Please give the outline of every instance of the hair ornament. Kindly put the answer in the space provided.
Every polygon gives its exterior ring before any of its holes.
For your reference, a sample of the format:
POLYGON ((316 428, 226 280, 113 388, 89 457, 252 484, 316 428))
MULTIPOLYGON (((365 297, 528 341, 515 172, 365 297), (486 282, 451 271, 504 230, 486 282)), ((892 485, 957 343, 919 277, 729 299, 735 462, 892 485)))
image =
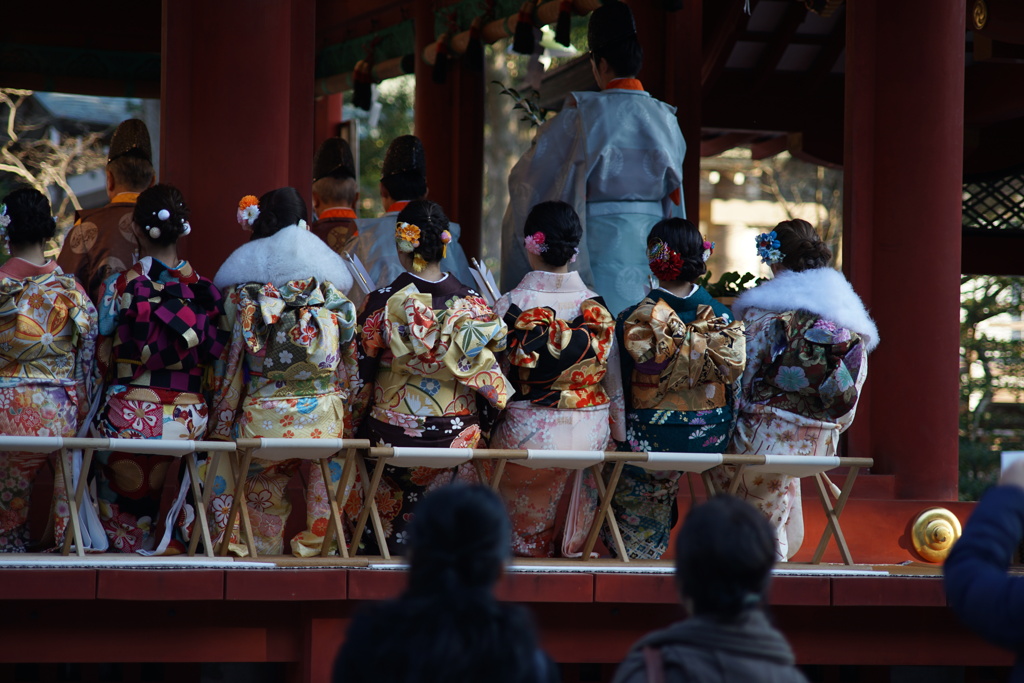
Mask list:
POLYGON ((189 235, 191 231, 191 227, 189 221, 183 221, 182 226, 182 235, 184 236, 189 235))
POLYGON ((647 254, 648 260, 652 273, 661 280, 670 281, 676 280, 680 275, 683 264, 683 258, 679 253, 670 248, 664 240, 656 239, 648 245, 647 254))
POLYGON ((574 247, 574 251, 573 256, 569 259, 569 263, 575 263, 576 259, 579 254, 579 249, 578 247, 574 247))
POLYGON ((405 222, 396 222, 396 228, 395 237, 398 249, 405 253, 412 253, 420 244, 421 229, 417 225, 405 222))
POLYGON ((170 212, 166 209, 161 209, 157 212, 155 214, 159 220, 163 221, 167 221, 170 217, 170 212))
POLYGON ((442 231, 441 236, 441 240, 443 244, 442 251, 442 258, 445 258, 447 255, 447 245, 451 242, 452 238, 451 234, 447 229, 442 231))
POLYGON ((716 243, 712 241, 704 240, 703 243, 702 261, 706 262, 710 257, 713 253, 716 247, 716 243))
POLYGON ((756 237, 757 252, 764 264, 771 265, 779 263, 784 259, 784 255, 780 250, 781 244, 776 233, 773 229, 771 232, 763 233, 756 237))
POLYGON ((236 218, 240 226, 245 230, 249 230, 256 220, 260 213, 258 202, 258 198, 253 195, 246 195, 240 200, 237 211, 236 218))
POLYGON ((148 227, 148 233, 151 239, 156 240, 161 236, 161 231, 159 227, 148 227))
POLYGON ((412 264, 414 272, 421 272, 425 269, 427 265, 427 261, 423 257, 423 256, 418 253, 413 256, 413 264, 412 264))
POLYGON ((525 237, 525 247, 528 252, 534 255, 539 256, 548 249, 548 245, 546 243, 546 235, 542 232, 538 232, 525 237))
POLYGON ((6 229, 10 224, 12 219, 7 213, 7 208, 6 204, 0 204, 0 229, 6 229))

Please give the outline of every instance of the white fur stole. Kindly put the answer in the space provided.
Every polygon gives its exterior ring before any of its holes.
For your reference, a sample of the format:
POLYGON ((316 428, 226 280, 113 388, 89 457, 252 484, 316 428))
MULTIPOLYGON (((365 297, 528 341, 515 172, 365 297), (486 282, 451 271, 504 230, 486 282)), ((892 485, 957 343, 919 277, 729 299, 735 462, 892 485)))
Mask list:
POLYGON ((752 308, 776 312, 799 310, 807 311, 855 332, 865 339, 867 351, 872 351, 877 347, 879 340, 878 330, 860 298, 842 274, 831 268, 819 268, 800 272, 782 271, 772 279, 740 295, 731 307, 737 318, 741 318, 746 310, 752 308))
POLYGON ((214 284, 223 291, 232 286, 250 282, 271 283, 276 287, 281 287, 290 281, 315 277, 320 283, 329 282, 343 294, 352 288, 353 280, 342 258, 317 236, 305 229, 294 225, 282 229, 272 236, 252 241, 239 247, 231 254, 218 271, 214 279, 214 284))

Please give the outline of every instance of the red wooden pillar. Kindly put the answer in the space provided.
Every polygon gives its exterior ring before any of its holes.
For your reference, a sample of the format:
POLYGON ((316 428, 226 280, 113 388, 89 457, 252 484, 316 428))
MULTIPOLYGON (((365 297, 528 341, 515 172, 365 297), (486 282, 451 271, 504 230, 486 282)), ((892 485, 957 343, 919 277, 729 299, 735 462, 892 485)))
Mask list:
POLYGON ((341 93, 319 97, 315 100, 314 109, 314 151, 326 139, 338 136, 343 117, 343 97, 341 93))
POLYGON ((260 194, 276 187, 293 185, 309 200, 312 173, 315 0, 223 0, 213 3, 197 0, 163 0, 161 116, 161 180, 180 187, 192 211, 193 233, 186 248, 190 259, 200 273, 212 277, 227 255, 248 238, 233 221, 236 203, 244 194, 260 194))
POLYGON ((436 41, 433 7, 430 2, 416 2, 414 15, 416 42, 415 91, 414 117, 415 133, 423 142, 427 159, 427 176, 430 199, 440 204, 451 220, 461 223, 462 231, 460 242, 468 256, 479 256, 483 182, 484 75, 464 69, 460 60, 449 61, 446 83, 438 84, 433 81, 433 67, 422 60, 423 50, 436 41))
POLYGON ((863 0, 847 4, 846 109, 845 173, 846 177, 845 264, 855 287, 867 303, 879 327, 881 345, 871 357, 866 393, 850 437, 850 455, 870 454, 876 461, 876 472, 896 474, 896 497, 907 499, 955 500, 958 474, 959 295, 964 91, 965 0, 937 4, 928 0, 908 0, 898 3, 863 0))
POLYGON ((638 36, 644 51, 643 65, 639 77, 645 88, 655 97, 677 108, 677 116, 687 147, 683 170, 683 186, 687 215, 695 224, 699 221, 699 188, 701 121, 702 27, 702 2, 687 2, 681 10, 667 11, 656 3, 630 3, 637 25, 638 36))

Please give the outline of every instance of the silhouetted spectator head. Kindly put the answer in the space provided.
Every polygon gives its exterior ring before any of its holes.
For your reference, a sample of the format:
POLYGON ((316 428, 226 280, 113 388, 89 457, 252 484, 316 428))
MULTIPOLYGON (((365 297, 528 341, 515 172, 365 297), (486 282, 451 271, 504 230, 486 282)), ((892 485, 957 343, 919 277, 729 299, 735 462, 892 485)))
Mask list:
POLYGON ((775 537, 771 526, 761 512, 746 502, 732 496, 718 495, 691 510, 677 536, 676 553, 676 577, 681 595, 694 614, 725 620, 732 620, 763 603, 775 560, 775 537))

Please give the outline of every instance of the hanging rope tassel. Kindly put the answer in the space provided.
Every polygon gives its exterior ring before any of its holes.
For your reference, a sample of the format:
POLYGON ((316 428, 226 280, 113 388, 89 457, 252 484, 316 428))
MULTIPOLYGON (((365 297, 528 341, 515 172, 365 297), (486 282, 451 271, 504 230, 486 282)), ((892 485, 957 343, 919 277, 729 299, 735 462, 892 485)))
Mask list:
POLYGON ((356 64, 353 74, 354 78, 353 89, 353 105, 365 111, 370 110, 372 103, 372 76, 370 64, 364 60, 356 64))
POLYGON ((519 54, 526 55, 531 55, 535 49, 534 28, 532 18, 532 13, 533 3, 528 1, 523 4, 519 12, 513 39, 513 51, 519 54))
POLYGON ((556 25, 555 38, 556 42, 564 46, 569 47, 571 42, 571 24, 572 0, 561 0, 559 7, 559 12, 556 25))
POLYGON ((475 72, 479 72, 483 70, 484 66, 484 47, 481 39, 482 25, 483 21, 482 17, 477 17, 473 21, 470 28, 469 38, 463 58, 463 62, 467 70, 475 72))
POLYGON ((435 84, 444 84, 447 79, 448 64, 449 56, 448 54, 449 50, 447 42, 447 34, 444 34, 439 40, 436 53, 435 61, 432 72, 432 79, 435 84))

